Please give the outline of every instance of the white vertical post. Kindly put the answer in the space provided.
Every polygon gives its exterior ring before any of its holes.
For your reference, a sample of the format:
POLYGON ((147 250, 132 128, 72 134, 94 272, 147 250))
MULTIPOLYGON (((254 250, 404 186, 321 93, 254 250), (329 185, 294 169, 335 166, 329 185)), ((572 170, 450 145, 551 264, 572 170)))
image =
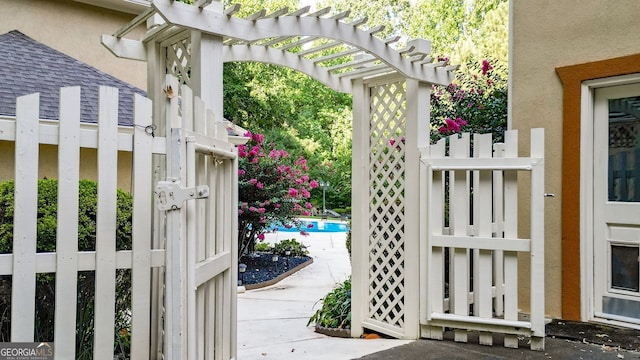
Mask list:
MULTIPOLYGON (((496 228, 496 238, 504 237, 504 196, 503 171, 493 171, 493 215, 496 228)), ((495 300, 494 304, 496 316, 503 316, 504 312, 504 258, 502 250, 495 250, 493 256, 493 269, 495 289, 495 300)), ((504 143, 494 144, 494 158, 504 158, 504 143)))
POLYGON ((223 107, 223 52, 222 37, 203 33, 195 30, 191 32, 191 82, 193 89, 194 95, 198 96, 204 101, 206 108, 210 109, 216 114, 220 114, 218 121, 222 121, 223 107))
POLYGON ((369 221, 368 186, 361 186, 369 183, 369 100, 368 87, 360 80, 354 80, 352 87, 353 91, 352 106, 353 111, 352 170, 352 209, 353 213, 352 220, 352 272, 352 320, 351 337, 360 337, 363 333, 363 323, 369 308, 368 299, 369 295, 368 274, 369 221))
MULTIPOLYGON (((163 89, 166 79, 160 74, 165 74, 165 59, 161 54, 161 47, 159 43, 154 41, 146 42, 147 65, 147 95, 152 101, 152 123, 156 127, 155 134, 162 137, 167 137, 166 121, 164 117, 165 101, 163 97, 163 89)), ((151 358, 162 358, 164 325, 162 320, 164 316, 164 268, 154 268, 151 272, 152 277, 151 298, 151 358)), ((165 247, 165 214, 153 207, 152 211, 153 217, 153 234, 151 248, 156 249, 161 249, 165 247)), ((153 188, 157 182, 166 178, 166 161, 157 157, 153 159, 153 188)))
MULTIPOLYGON (((518 320, 518 254, 514 251, 504 251, 504 316, 505 320, 518 320)), ((517 171, 505 171, 504 176, 504 236, 507 238, 517 238, 518 234, 518 204, 517 171)), ((514 158, 518 157, 518 135, 517 130, 505 131, 505 152, 504 154, 506 158, 514 158)), ((516 336, 506 334, 504 340, 504 347, 518 348, 518 340, 516 336)))
POLYGON ((15 194, 13 252, 13 269, 11 293, 11 318, 18 321, 11 321, 11 342, 32 342, 34 338, 34 332, 35 324, 34 319, 35 305, 37 232, 36 228, 38 200, 37 201, 39 145, 38 141, 39 133, 39 93, 17 97, 16 107, 15 194))
POLYGON ((80 141, 80 87, 61 88, 60 96, 59 136, 58 155, 58 199, 64 199, 64 211, 57 211, 57 239, 66 239, 56 243, 56 294, 68 293, 72 295, 63 300, 59 296, 55 306, 55 357, 72 359, 76 357, 75 350, 76 341, 74 336, 76 328, 77 292, 69 289, 77 289, 78 217, 79 205, 78 201, 79 195, 80 141))
POLYGON ((95 309, 94 344, 94 358, 112 358, 114 349, 115 295, 116 253, 117 171, 118 139, 118 89, 109 87, 100 87, 98 138, 98 181, 96 234, 95 309))
MULTIPOLYGON (((187 201, 185 205, 187 220, 186 225, 187 229, 186 246, 186 255, 187 261, 186 265, 187 275, 186 293, 187 299, 186 305, 187 311, 187 328, 185 329, 188 347, 187 354, 188 358, 193 359, 200 359, 202 354, 197 353, 197 308, 196 309, 198 288, 196 287, 195 274, 195 269, 197 261, 197 242, 205 239, 198 239, 197 234, 197 216, 196 211, 197 205, 195 201, 187 201)), ((192 137, 185 138, 186 146, 186 177, 185 186, 191 188, 196 187, 196 162, 195 141, 192 137)))
MULTIPOLYGON (((493 273, 492 254, 491 250, 487 250, 479 249, 477 259, 477 267, 478 271, 474 273, 474 279, 478 279, 475 283, 474 294, 477 294, 475 308, 479 312, 473 315, 486 319, 493 317, 493 308, 492 287, 493 273)), ((492 238, 492 197, 491 193, 492 187, 492 172, 488 171, 477 171, 479 177, 477 187, 474 187, 474 217, 477 221, 473 224, 478 227, 478 237, 492 238)), ((492 158, 492 138, 491 134, 477 135, 474 135, 474 149, 478 155, 477 158, 492 158)), ((479 339, 480 345, 492 345, 493 335, 489 332, 481 332, 479 339)))
MULTIPOLYGON (((452 307, 452 313, 463 316, 469 316, 469 305, 468 301, 469 287, 468 279, 469 271, 468 249, 464 248, 453 248, 453 262, 450 275, 450 295, 452 307)), ((467 228, 469 224, 469 198, 468 175, 466 170, 453 171, 453 179, 449 182, 453 184, 450 194, 451 201, 449 217, 451 226, 454 235, 463 236, 467 236, 467 228)), ((469 158, 469 134, 463 134, 463 138, 457 138, 457 134, 450 137, 450 152, 453 157, 458 158, 469 158)), ((467 330, 455 329, 455 341, 460 342, 467 342, 467 330)))
POLYGON ((544 350, 544 339, 545 335, 544 312, 545 299, 544 266, 544 178, 544 128, 531 129, 531 158, 541 158, 540 162, 533 166, 531 174, 531 262, 530 270, 531 281, 531 320, 532 329, 531 350, 544 350))
POLYGON ((420 337, 420 292, 416 291, 420 286, 420 239, 422 219, 424 215, 420 211, 421 207, 420 202, 420 155, 419 148, 429 145, 429 117, 430 85, 408 78, 405 83, 406 101, 405 146, 405 160, 404 232, 405 238, 404 245, 405 249, 404 258, 404 304, 400 305, 404 307, 404 337, 408 339, 415 339, 420 337))
POLYGON ((132 292, 131 309, 132 313, 131 360, 142 360, 150 358, 150 338, 152 333, 151 328, 151 280, 151 262, 150 253, 151 249, 152 227, 151 218, 154 210, 152 196, 149 186, 152 182, 152 155, 153 137, 146 132, 146 127, 152 125, 152 102, 148 99, 136 94, 134 100, 134 123, 138 126, 134 127, 133 178, 132 188, 133 192, 132 242, 132 272, 131 276, 132 292))
MULTIPOLYGON (((429 283, 427 289, 425 296, 427 297, 427 311, 426 318, 430 321, 432 313, 444 314, 444 271, 445 267, 443 247, 433 247, 431 240, 433 236, 443 235, 444 221, 444 176, 445 172, 441 171, 435 172, 429 167, 427 178, 429 193, 427 220, 429 224, 427 231, 427 240, 426 244, 427 252, 427 260, 425 263, 428 271, 425 275, 429 283)), ((436 144, 429 146, 429 158, 445 158, 445 153, 446 139, 442 139, 436 144)), ((443 337, 443 328, 432 326, 429 329, 429 338, 441 340, 443 337)))

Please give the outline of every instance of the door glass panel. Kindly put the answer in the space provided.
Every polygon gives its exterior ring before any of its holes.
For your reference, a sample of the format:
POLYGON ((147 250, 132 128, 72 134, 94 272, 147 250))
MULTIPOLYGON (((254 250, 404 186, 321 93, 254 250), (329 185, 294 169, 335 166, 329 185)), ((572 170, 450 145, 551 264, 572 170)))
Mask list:
POLYGON ((609 135, 608 200, 623 202, 640 202, 640 97, 629 97, 609 100, 609 135))
POLYGON ((640 282, 639 262, 640 248, 636 247, 611 245, 611 287, 614 289, 639 292, 640 282))

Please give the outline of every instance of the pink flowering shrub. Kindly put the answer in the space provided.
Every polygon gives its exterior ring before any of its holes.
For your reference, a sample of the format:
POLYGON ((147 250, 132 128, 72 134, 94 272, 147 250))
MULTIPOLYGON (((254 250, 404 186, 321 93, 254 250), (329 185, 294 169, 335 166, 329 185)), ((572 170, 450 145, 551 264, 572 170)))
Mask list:
MULTIPOLYGON (((279 224, 290 227, 292 223, 299 227, 298 217, 310 215, 312 206, 309 200, 311 196, 310 190, 318 187, 318 182, 309 178, 306 160, 302 157, 294 159, 284 150, 276 149, 274 143, 266 144, 263 134, 253 134, 249 132, 244 135, 251 139, 247 144, 238 146, 239 164, 238 176, 239 198, 238 218, 239 226, 239 256, 252 249, 256 240, 264 240, 264 233, 271 224, 279 224)), ((301 234, 307 233, 301 229, 301 234)))
POLYGON ((432 123, 431 140, 435 142, 443 137, 463 132, 478 133, 493 133, 494 141, 502 141, 504 132, 507 126, 507 106, 508 92, 506 71, 497 65, 492 65, 489 60, 485 59, 480 62, 467 64, 466 68, 457 72, 455 81, 448 86, 433 86, 431 100, 431 119, 432 123))

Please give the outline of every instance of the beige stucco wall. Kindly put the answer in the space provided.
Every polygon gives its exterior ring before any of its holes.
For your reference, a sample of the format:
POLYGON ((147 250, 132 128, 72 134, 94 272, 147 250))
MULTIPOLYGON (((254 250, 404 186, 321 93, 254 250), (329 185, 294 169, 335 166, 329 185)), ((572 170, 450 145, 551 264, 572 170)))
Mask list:
MULTIPOLYGON (((58 178, 58 159, 57 146, 49 145, 40 145, 39 154, 39 172, 38 177, 42 178, 46 177, 50 179, 58 178)), ((15 148, 13 142, 5 141, 0 141, 0 182, 14 178, 15 166, 15 148)), ((124 152, 120 151, 118 154, 118 167, 117 171, 118 187, 127 192, 131 192, 131 179, 132 157, 130 152, 124 152)), ((80 154, 80 160, 81 164, 80 173, 80 179, 87 179, 97 181, 97 151, 94 149, 82 148, 80 154)))
MULTIPOLYGON (((638 18, 640 11, 640 2, 636 0, 592 0, 570 1, 544 0, 511 0, 512 29, 511 34, 511 71, 512 127, 520 130, 521 151, 528 153, 528 136, 530 128, 542 127, 546 128, 546 193, 556 193, 556 198, 546 198, 546 239, 545 243, 546 311, 548 316, 561 317, 561 254, 561 207, 562 193, 561 189, 562 169, 562 85, 554 69, 558 67, 640 53, 640 22, 638 18)), ((521 217, 522 233, 528 233, 528 213, 524 212, 521 217)), ((521 278, 522 295, 527 294, 528 278, 528 274, 521 278)), ((521 205, 528 204, 524 195, 521 199, 521 205)), ((526 312, 529 305, 525 302, 521 305, 526 312)))
MULTIPOLYGON (((13 30, 17 30, 42 43, 99 69, 146 91, 146 63, 132 60, 118 59, 100 44, 101 35, 113 33, 136 16, 68 0, 3 0, 0 9, 0 35, 13 30)), ((136 39, 146 30, 142 27, 128 37, 136 39)))

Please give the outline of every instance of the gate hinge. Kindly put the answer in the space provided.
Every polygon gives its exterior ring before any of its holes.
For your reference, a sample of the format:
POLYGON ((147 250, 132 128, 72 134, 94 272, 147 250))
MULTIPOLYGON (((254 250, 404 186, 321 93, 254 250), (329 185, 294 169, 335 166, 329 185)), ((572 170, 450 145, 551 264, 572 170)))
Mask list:
POLYGON ((171 180, 173 181, 161 181, 157 183, 155 191, 156 198, 157 200, 156 205, 159 210, 167 211, 180 209, 185 201, 195 199, 207 198, 209 195, 209 189, 208 185, 204 185, 187 188, 182 187, 179 181, 171 180))

